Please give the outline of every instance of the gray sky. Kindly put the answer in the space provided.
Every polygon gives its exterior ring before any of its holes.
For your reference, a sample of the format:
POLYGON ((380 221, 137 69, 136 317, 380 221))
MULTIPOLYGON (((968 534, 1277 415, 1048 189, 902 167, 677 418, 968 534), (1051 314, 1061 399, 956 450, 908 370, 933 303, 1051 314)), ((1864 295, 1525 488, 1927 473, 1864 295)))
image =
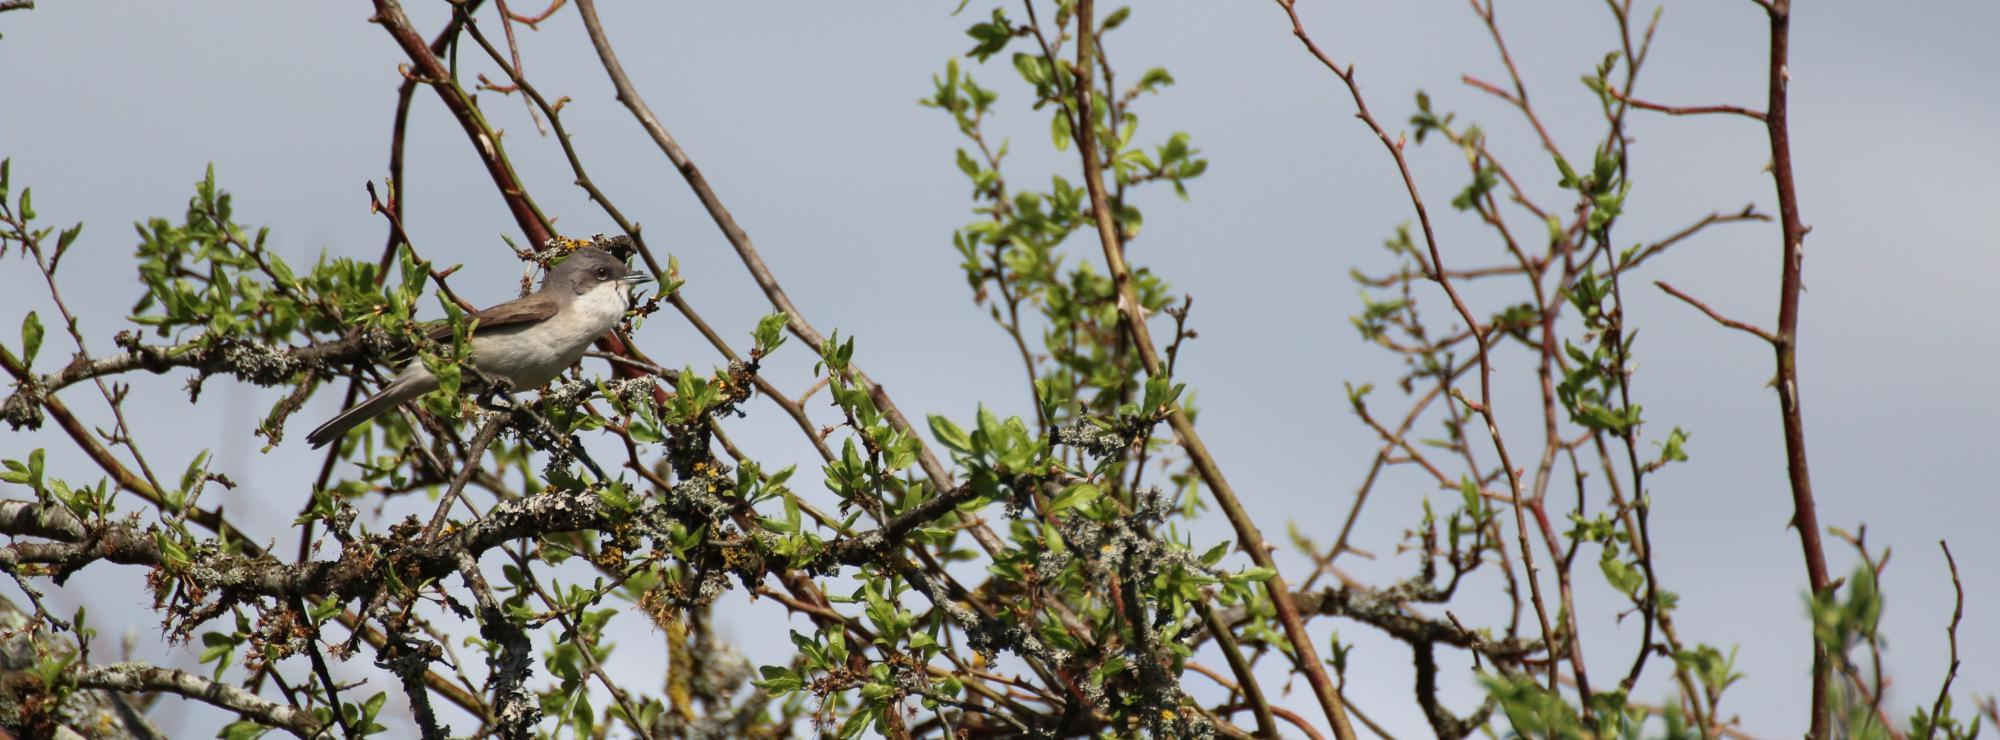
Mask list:
MULTIPOLYGON (((1801 4, 1794 22, 1793 135, 1808 240, 1800 376, 1821 520, 1896 549, 1886 577, 1893 717, 1936 693, 1952 596, 1936 540, 1949 538, 1967 582, 1960 699, 2000 690, 2000 601, 1993 588, 1995 491, 1984 466, 2000 401, 1987 380, 2000 357, 2000 300, 1988 286, 2000 259, 1992 71, 2000 68, 2000 5, 1976 0, 1801 4)), ((1029 411, 1012 346, 970 301, 948 238, 968 218, 968 185, 950 162, 959 137, 943 114, 916 106, 987 2, 951 18, 948 3, 921 10, 878 4, 681 3, 603 9, 626 67, 817 327, 859 336, 857 360, 912 414, 1029 411)), ((1344 89, 1297 45, 1273 4, 1158 2, 1142 6, 1107 51, 1127 74, 1165 64, 1179 84, 1139 107, 1142 141, 1184 129, 1213 162, 1186 205, 1155 192, 1131 255, 1198 299, 1181 377, 1197 390, 1204 435, 1268 536, 1281 540, 1287 522, 1330 542, 1378 443, 1346 410, 1341 381, 1376 382, 1383 409, 1398 365, 1360 343, 1345 319, 1359 308, 1347 269, 1387 267, 1380 240, 1412 215, 1388 157, 1352 115, 1344 89)), ((62 278, 100 352, 140 290, 130 259, 133 220, 178 216, 211 161, 244 223, 272 226, 275 247, 297 266, 321 254, 375 256, 384 236, 360 186, 384 175, 398 52, 362 4, 48 3, 0 17, 0 151, 49 224, 88 223, 62 278)), ((1649 478, 1662 586, 1681 594, 1683 639, 1739 648, 1740 682, 1723 704, 1758 735, 1802 730, 1809 660, 1800 556, 1790 517, 1769 350, 1643 285, 1628 291, 1642 365, 1633 386, 1655 440, 1676 424, 1692 432, 1691 462, 1649 478)), ((725 336, 742 339, 767 308, 698 204, 614 98, 571 8, 521 39, 528 74, 545 93, 573 98, 563 113, 592 176, 684 266, 687 297, 725 336)), ((1306 4, 1303 15, 1322 46, 1357 68, 1377 117, 1400 128, 1416 88, 1484 127, 1525 184, 1554 200, 1556 174, 1517 115, 1457 81, 1460 74, 1505 79, 1482 27, 1461 2, 1306 4)), ((175 376, 133 379, 136 434, 156 466, 175 471, 206 447, 242 488, 206 499, 280 539, 318 465, 296 428, 338 410, 324 393, 294 420, 293 441, 265 455, 250 432, 271 396, 216 380, 192 414, 175 376)), ((1762 128, 1738 118, 1633 115, 1635 192, 1621 238, 1650 241, 1715 210, 1773 209, 1762 128)), ((406 187, 411 235, 426 257, 468 263, 453 285, 477 304, 508 298, 517 268, 499 238, 517 234, 468 145, 433 95, 421 92, 413 116, 406 187)), ((1762 105, 1765 25, 1751 2, 1670 3, 1638 92, 1653 101, 1762 105)), ((1601 133, 1579 76, 1609 49, 1611 20, 1598 2, 1502 4, 1500 21, 1544 118, 1566 150, 1584 151, 1601 133)), ((1651 264, 1645 277, 1666 280, 1740 319, 1773 324, 1778 264, 1776 227, 1740 224, 1711 231, 1651 264)), ((481 96, 529 187, 566 234, 615 230, 575 187, 554 141, 538 137, 518 99, 481 96)), ((1401 734, 1422 735, 1406 650, 1354 624, 1319 623, 1358 643, 1349 677, 1354 703, 1401 734)), ((1502 255, 1475 223, 1445 206, 1465 178, 1458 154, 1435 145, 1411 150, 1449 265, 1493 264, 1502 255)), ((1430 486, 1409 471, 1396 471, 1370 500, 1355 543, 1384 557, 1345 563, 1379 584, 1414 573, 1413 562, 1389 557, 1430 486)), ((1003 93, 997 129, 1015 139, 1008 178, 1032 185, 1075 165, 1048 148, 1045 116, 1019 112, 1025 91, 1004 59, 973 72, 1003 93)), ((131 576, 100 565, 74 579, 63 603, 88 600, 100 625, 131 623, 149 644, 157 622, 131 576)), ((817 480, 810 448, 768 404, 752 404, 738 441, 770 460, 803 462, 801 481, 817 480)), ((1502 352, 1500 412, 1521 446, 1535 435, 1531 365, 1502 352)), ((762 663, 788 655, 775 605, 728 602, 738 639, 762 663)), ((662 314, 638 334, 653 357, 703 368, 718 358, 678 320, 662 314)), ((0 272, 0 325, 49 306, 31 267, 11 260, 0 272)), ((1639 631, 1604 618, 1584 626, 1592 666, 1624 665, 1639 631)), ((96 473, 46 431, 0 437, 0 455, 50 446, 52 468, 89 481, 96 473)), ((616 622, 630 667, 660 666, 660 639, 636 618, 616 622)), ((781 389, 810 384, 809 355, 794 342, 767 371, 781 389)), ((1582 610, 1604 616, 1617 604, 1600 579, 1580 568, 1582 610)), ((1447 674, 1450 704, 1462 713, 1477 699, 1470 673, 1447 674)), ((1211 514, 1191 526, 1198 543, 1228 537, 1227 523, 1211 514)), ((141 654, 190 666, 194 651, 142 645, 141 654)), ((443 3, 414 3, 419 28, 439 28, 443 3)), ((47 372, 72 348, 52 332, 40 363, 47 372)), ((1657 703, 1667 690, 1657 666, 1637 698, 1657 703)), ((107 417, 81 386, 67 395, 94 420, 107 417)), ((1501 598, 1491 582, 1462 596, 1464 607, 1501 598)), ((1836 576, 1853 567, 1849 550, 1827 541, 1836 576)), ((1071 258, 1098 261, 1091 243, 1077 242, 1071 258)), ((1285 701, 1303 708, 1310 696, 1301 684, 1285 701)))

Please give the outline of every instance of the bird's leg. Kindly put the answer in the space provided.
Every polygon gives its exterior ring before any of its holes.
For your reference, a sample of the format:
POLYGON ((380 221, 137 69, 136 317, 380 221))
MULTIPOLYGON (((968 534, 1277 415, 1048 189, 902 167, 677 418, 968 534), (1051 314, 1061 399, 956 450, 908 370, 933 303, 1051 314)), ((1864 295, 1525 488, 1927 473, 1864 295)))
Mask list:
POLYGON ((488 375, 473 369, 472 371, 484 386, 475 399, 475 403, 482 408, 493 411, 514 412, 519 406, 510 394, 514 389, 511 381, 503 377, 488 375), (496 404, 496 399, 505 399, 505 405, 496 404))

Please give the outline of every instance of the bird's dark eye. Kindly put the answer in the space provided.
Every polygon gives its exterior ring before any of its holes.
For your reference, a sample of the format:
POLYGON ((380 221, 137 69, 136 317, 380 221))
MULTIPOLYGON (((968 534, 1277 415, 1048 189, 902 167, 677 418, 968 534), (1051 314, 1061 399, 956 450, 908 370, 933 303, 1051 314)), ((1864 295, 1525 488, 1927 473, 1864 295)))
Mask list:
POLYGON ((598 268, 595 273, 596 278, 600 280, 605 280, 609 278, 609 271, 605 268, 598 268))

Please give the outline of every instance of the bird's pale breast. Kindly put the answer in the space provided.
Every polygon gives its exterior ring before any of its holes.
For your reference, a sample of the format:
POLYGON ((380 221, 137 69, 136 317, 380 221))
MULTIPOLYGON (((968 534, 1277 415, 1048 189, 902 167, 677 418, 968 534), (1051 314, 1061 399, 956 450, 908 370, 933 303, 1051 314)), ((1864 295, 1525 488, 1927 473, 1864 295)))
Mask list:
POLYGON ((519 327, 502 327, 482 332, 473 339, 473 359, 481 371, 506 377, 514 383, 517 390, 525 390, 547 383, 577 361, 591 344, 614 328, 629 306, 629 294, 621 284, 606 283, 576 297, 569 306, 549 319, 519 327))

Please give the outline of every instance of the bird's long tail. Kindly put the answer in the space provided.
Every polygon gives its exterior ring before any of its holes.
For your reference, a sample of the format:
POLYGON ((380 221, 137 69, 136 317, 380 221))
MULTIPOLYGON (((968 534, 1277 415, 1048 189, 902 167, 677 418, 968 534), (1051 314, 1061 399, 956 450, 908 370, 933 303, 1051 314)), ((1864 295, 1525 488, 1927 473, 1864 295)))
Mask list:
POLYGON ((392 410, 400 403, 416 398, 436 388, 437 384, 428 372, 417 375, 405 374, 385 387, 375 395, 334 417, 310 432, 306 439, 315 450, 341 438, 354 428, 379 415, 392 410))

